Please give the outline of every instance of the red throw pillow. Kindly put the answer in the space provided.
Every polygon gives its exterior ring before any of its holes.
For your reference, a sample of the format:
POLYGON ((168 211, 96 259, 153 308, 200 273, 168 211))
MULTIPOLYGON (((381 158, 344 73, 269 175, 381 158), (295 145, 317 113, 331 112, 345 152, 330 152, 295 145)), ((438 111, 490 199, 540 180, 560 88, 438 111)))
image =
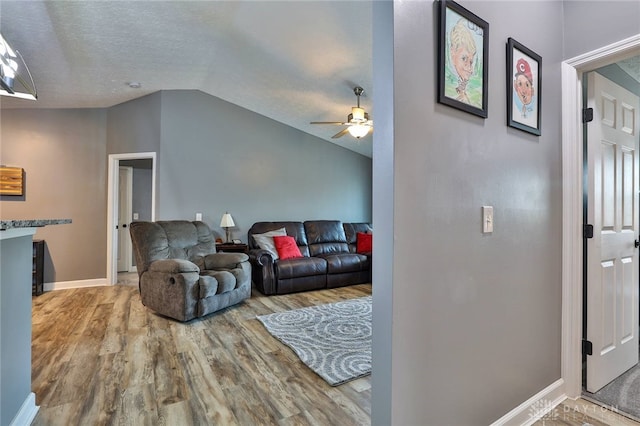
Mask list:
POLYGON ((295 258, 299 258, 303 257, 298 246, 297 245, 295 239, 291 236, 273 236, 274 244, 278 254, 280 260, 295 258))
POLYGON ((356 236, 356 253, 368 253, 372 252, 372 234, 358 232, 356 236))

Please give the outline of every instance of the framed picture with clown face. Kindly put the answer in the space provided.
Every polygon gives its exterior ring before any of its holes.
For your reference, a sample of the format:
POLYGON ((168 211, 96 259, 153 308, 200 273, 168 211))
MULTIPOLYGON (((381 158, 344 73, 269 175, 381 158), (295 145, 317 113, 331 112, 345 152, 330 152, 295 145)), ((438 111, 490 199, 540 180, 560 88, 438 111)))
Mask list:
POLYGON ((538 136, 541 136, 541 72, 542 62, 541 57, 512 38, 509 38, 507 44, 507 125, 538 136))

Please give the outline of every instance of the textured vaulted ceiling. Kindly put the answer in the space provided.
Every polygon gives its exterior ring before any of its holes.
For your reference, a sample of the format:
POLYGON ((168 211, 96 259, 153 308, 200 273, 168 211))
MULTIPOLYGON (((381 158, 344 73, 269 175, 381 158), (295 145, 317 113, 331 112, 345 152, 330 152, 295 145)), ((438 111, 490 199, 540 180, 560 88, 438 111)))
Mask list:
POLYGON ((9 43, 22 54, 32 73, 38 89, 38 102, 1 97, 1 108, 78 108, 109 107, 159 90, 197 89, 367 156, 371 156, 371 135, 358 140, 348 135, 336 140, 330 138, 343 128, 338 126, 309 125, 309 121, 343 121, 356 102, 352 87, 359 85, 366 89, 361 104, 375 118, 372 108, 371 23, 371 1, 365 1, 58 1, 0 1, 0 30, 9 43), (126 84, 133 81, 141 82, 142 88, 132 89, 126 84))

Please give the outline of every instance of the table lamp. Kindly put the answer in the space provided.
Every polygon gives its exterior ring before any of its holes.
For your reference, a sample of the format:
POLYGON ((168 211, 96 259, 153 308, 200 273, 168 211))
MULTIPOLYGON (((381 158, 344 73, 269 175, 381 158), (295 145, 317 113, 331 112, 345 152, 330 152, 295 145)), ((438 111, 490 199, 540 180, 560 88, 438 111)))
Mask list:
POLYGON ((230 233, 229 228, 235 226, 235 224, 231 215, 227 212, 222 216, 220 227, 225 228, 226 234, 226 243, 230 243, 231 242, 230 237, 230 233))

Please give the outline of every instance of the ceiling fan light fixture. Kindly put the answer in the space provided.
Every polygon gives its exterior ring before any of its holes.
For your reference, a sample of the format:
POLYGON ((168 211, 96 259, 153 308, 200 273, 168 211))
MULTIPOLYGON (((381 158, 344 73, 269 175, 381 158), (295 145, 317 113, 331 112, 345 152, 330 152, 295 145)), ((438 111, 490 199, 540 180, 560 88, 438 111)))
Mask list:
POLYGON ((351 135, 352 136, 359 139, 362 137, 366 136, 369 132, 371 128, 371 126, 362 124, 357 124, 348 127, 348 131, 351 135))
POLYGON ((351 122, 360 123, 364 123, 367 119, 365 116, 365 111, 363 108, 357 107, 352 107, 352 111, 351 116, 352 114, 351 122))
POLYGON ((373 128, 373 122, 370 118, 368 113, 364 109, 360 107, 360 97, 364 91, 362 87, 358 86, 354 88, 354 93, 357 98, 357 106, 353 107, 350 114, 348 114, 346 122, 319 122, 313 121, 309 124, 320 124, 341 125, 348 126, 330 138, 334 139, 340 138, 348 133, 355 138, 359 139, 367 135, 373 128))
POLYGON ((34 82, 28 68, 19 52, 10 46, 0 33, 0 95, 16 97, 24 99, 37 100, 37 95, 34 82), (30 81, 25 81, 27 77, 30 81))

